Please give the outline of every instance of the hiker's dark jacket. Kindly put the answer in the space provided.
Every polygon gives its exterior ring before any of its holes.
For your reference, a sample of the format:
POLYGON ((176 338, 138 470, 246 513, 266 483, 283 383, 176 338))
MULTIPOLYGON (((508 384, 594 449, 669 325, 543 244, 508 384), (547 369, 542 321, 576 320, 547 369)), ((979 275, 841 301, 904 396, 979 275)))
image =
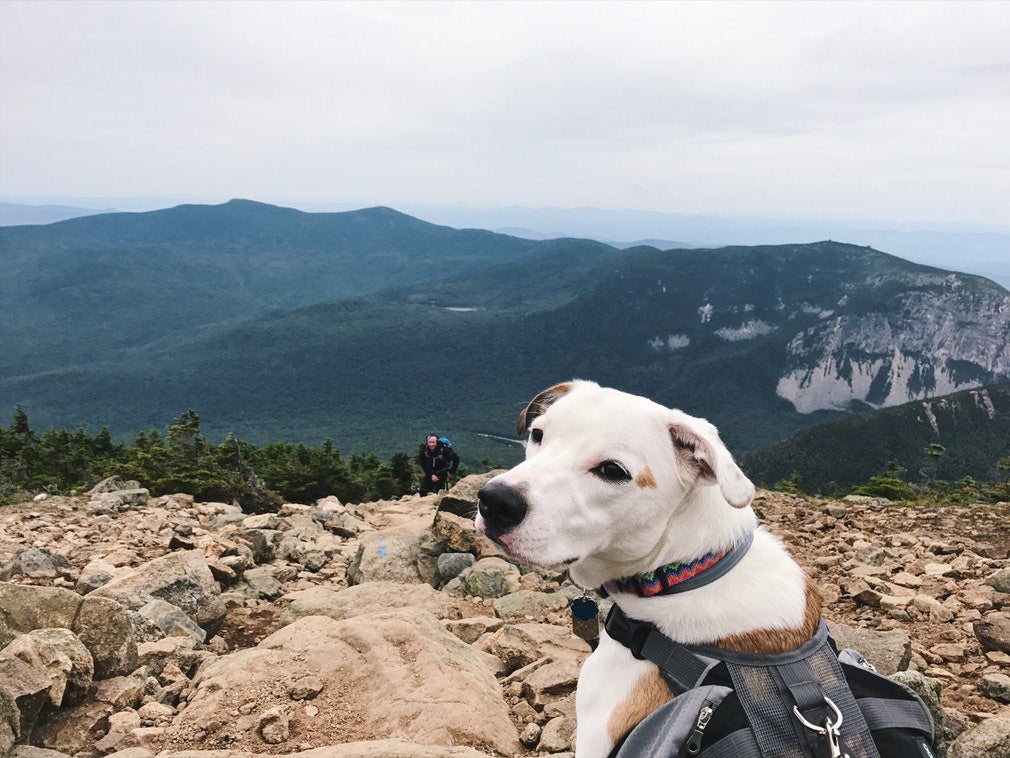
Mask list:
POLYGON ((422 444, 418 457, 418 461, 426 477, 430 478, 433 474, 438 476, 440 481, 444 481, 446 475, 455 473, 460 461, 459 457, 452 448, 439 441, 434 451, 429 451, 426 444, 422 444))

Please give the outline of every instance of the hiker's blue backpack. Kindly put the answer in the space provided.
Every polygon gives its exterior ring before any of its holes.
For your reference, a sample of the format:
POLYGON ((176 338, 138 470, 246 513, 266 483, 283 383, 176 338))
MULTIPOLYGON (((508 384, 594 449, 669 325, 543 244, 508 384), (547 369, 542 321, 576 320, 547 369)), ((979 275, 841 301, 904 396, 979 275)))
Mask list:
POLYGON ((670 640, 650 624, 631 619, 615 604, 606 619, 607 634, 630 649, 636 658, 655 662, 675 697, 644 719, 610 755, 617 758, 906 758, 933 758, 934 725, 928 710, 916 694, 899 683, 877 673, 856 650, 838 651, 823 620, 813 638, 793 652, 771 655, 737 653, 710 646, 686 645, 670 640))

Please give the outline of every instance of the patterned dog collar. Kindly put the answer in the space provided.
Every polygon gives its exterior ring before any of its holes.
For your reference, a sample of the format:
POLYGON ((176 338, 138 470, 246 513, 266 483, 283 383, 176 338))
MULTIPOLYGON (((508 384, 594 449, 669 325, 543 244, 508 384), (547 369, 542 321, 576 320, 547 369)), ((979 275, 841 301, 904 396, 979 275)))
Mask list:
POLYGON ((605 593, 609 595, 620 593, 635 594, 641 597, 648 597, 685 592, 708 584, 722 576, 735 566, 745 555, 753 541, 754 533, 750 532, 743 542, 726 551, 708 553, 690 562, 666 564, 648 572, 606 582, 603 586, 605 593))

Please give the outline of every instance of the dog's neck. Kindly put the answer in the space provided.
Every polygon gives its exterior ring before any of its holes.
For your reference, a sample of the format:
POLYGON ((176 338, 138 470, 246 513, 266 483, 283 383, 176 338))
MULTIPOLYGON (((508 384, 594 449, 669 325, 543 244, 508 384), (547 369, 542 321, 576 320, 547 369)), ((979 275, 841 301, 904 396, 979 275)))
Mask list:
POLYGON ((754 532, 747 532, 745 539, 730 549, 710 552, 692 561, 668 563, 649 571, 603 583, 602 593, 613 596, 622 593, 633 594, 639 597, 649 597, 686 592, 711 583, 728 572, 742 559, 753 542, 754 532))
POLYGON ((727 571, 721 579, 685 592, 642 597, 632 592, 613 595, 613 599, 629 617, 654 624, 667 637, 688 644, 712 644, 729 649, 766 653, 792 650, 811 636, 819 619, 820 599, 816 586, 789 555, 777 538, 760 528, 755 532, 753 544, 732 571, 727 571))

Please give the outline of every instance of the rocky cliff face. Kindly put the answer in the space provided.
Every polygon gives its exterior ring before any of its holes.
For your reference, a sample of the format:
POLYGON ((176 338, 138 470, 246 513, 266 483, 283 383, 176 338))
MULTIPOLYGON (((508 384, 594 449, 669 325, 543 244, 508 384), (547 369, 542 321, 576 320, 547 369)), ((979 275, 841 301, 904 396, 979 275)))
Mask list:
POLYGON ((1010 297, 996 289, 974 289, 962 276, 920 275, 914 287, 898 293, 893 301, 883 302, 877 311, 831 314, 792 338, 787 347, 788 367, 778 383, 777 394, 805 413, 823 409, 846 409, 854 400, 876 407, 888 407, 927 397, 943 395, 1010 376, 1010 297))
MULTIPOLYGON (((473 528, 469 513, 484 477, 470 477, 444 496, 345 506, 331 497, 311 505, 286 504, 279 513, 248 516, 234 506, 175 495, 151 500, 137 487, 0 508, 0 755, 27 758, 70 756, 81 758, 242 758, 263 754, 326 758, 451 758, 572 754, 575 681, 590 646, 573 634, 568 602, 581 593, 562 574, 507 562, 473 528)), ((859 648, 880 670, 916 687, 933 704, 943 752, 954 758, 998 754, 1010 744, 1010 577, 1007 570, 1009 504, 963 508, 905 508, 870 500, 837 502, 760 492, 755 507, 762 521, 785 541, 826 597, 826 617, 841 645, 859 648)))

